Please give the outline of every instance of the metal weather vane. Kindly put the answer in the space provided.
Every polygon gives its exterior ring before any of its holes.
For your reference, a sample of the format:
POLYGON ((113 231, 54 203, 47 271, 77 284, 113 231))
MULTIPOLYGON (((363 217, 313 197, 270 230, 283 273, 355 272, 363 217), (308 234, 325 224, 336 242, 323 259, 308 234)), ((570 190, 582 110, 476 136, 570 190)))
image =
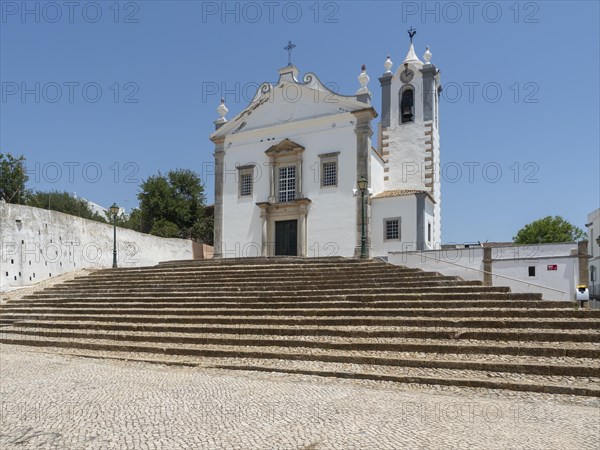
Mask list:
POLYGON ((410 39, 411 45, 413 42, 413 38, 416 34, 416 30, 411 26, 411 28, 407 31, 410 39))
POLYGON ((291 54, 292 50, 297 46, 290 41, 292 40, 289 40, 287 46, 283 49, 288 51, 288 66, 290 66, 292 65, 291 58, 291 54))

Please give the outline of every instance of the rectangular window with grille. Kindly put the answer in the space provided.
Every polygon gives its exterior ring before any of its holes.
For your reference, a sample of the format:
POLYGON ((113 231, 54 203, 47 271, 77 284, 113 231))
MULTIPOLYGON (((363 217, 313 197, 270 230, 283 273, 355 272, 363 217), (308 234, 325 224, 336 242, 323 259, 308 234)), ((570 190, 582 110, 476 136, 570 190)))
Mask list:
POLYGON ((253 180, 252 173, 247 172, 245 173, 241 173, 240 176, 240 196, 252 196, 253 180))
POLYGON ((400 219, 385 219, 385 240, 400 240, 400 219))
POLYGON ((333 186, 337 186, 337 161, 322 162, 322 186, 324 187, 333 186))
POLYGON ((288 166, 279 168, 279 202, 292 202, 295 200, 296 186, 296 166, 288 166))
MULTIPOLYGON (((324 153, 317 155, 320 159, 320 184, 321 188, 328 187, 338 187, 338 157, 340 153, 338 150, 334 152, 324 153)), ((319 180, 315 177, 315 181, 319 180)))

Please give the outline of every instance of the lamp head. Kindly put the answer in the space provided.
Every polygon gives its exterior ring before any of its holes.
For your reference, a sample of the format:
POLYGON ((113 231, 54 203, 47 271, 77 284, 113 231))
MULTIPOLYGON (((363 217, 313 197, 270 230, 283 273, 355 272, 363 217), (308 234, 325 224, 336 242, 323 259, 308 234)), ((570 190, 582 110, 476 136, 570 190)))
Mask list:
POLYGON ((112 203, 114 204, 109 208, 110 213, 112 216, 116 216, 119 212, 120 208, 119 207, 116 203, 112 203))
POLYGON ((360 191, 364 193, 364 191, 366 191, 368 187, 368 182, 363 175, 358 181, 358 187, 360 191))

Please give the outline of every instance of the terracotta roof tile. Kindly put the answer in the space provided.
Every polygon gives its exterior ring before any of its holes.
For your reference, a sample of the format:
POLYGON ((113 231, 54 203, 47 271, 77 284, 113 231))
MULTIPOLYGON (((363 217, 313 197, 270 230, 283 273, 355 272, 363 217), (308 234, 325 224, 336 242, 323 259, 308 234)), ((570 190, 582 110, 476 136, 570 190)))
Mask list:
POLYGON ((428 191, 420 190, 416 190, 407 189, 403 190, 392 190, 384 191, 373 196, 373 199, 393 197, 412 195, 423 193, 429 195, 427 196, 432 197, 428 191))

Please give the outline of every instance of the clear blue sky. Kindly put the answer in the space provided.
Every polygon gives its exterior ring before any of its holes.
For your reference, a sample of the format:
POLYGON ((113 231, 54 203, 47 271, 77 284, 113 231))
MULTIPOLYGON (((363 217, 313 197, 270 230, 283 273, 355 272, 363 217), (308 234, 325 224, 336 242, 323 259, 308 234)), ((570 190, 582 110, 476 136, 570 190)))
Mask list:
MULTIPOLYGON (((405 56, 408 47, 407 28, 416 27, 415 45, 419 57, 429 45, 445 87, 440 114, 442 163, 442 236, 444 242, 509 240, 523 224, 547 215, 561 215, 583 229, 588 213, 599 206, 599 84, 599 2, 585 2, 356 2, 229 2, 225 10, 222 2, 177 1, 83 2, 71 6, 58 2, 25 2, 0 1, 0 76, 2 83, 0 127, 0 150, 27 157, 31 189, 70 191, 106 206, 116 202, 128 210, 137 205, 138 182, 153 174, 175 168, 192 168, 200 173, 212 159, 212 144, 209 140, 220 96, 225 96, 230 118, 245 107, 257 83, 277 80, 277 69, 287 64, 286 43, 290 39, 297 45, 292 57, 302 74, 311 71, 346 94, 355 93, 361 64, 366 63, 375 107, 380 108, 378 81, 387 52, 397 65, 405 56)), ((212 203, 213 178, 206 177, 207 198, 212 203)))

